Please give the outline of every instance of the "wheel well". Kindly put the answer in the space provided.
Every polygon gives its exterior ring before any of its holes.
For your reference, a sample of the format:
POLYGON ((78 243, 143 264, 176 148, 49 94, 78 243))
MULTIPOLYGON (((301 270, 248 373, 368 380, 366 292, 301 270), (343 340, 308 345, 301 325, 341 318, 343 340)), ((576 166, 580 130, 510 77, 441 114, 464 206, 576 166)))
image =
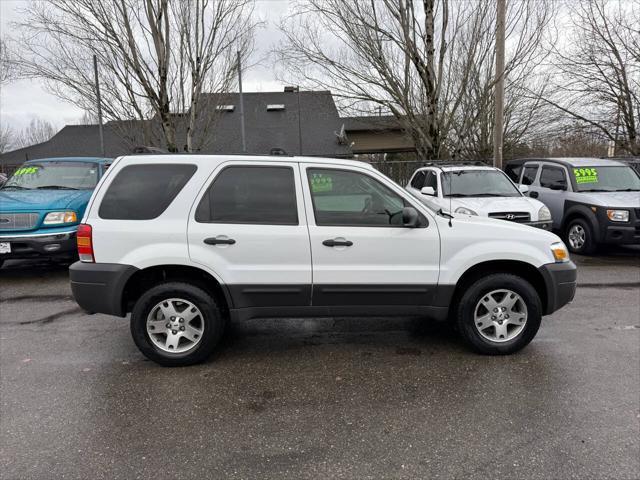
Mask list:
POLYGON ((477 264, 468 269, 460 278, 457 283, 451 305, 457 305, 460 298, 468 286, 481 278, 491 274, 500 273, 509 273, 523 278, 531 284, 539 295, 542 305, 544 311, 549 300, 548 299, 544 277, 539 270, 530 264, 525 262, 512 260, 496 260, 477 264))
POLYGON ((125 312, 130 312, 138 298, 146 291, 156 285, 173 281, 177 281, 191 284, 201 288, 214 297, 220 308, 223 313, 228 313, 230 302, 229 304, 227 293, 222 285, 211 275, 207 272, 198 268, 194 267, 179 265, 161 265, 139 270, 132 275, 128 280, 123 291, 122 301, 125 312))

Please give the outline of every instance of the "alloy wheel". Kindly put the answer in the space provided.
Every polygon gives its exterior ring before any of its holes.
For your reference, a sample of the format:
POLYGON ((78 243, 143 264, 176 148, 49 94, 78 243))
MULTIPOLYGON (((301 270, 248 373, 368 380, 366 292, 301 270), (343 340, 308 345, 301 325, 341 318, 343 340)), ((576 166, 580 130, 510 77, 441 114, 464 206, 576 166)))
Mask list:
POLYGON ((496 342, 500 343, 512 340, 523 332, 527 319, 527 307, 522 297, 514 291, 506 289, 500 289, 494 290, 484 295, 477 303, 474 313, 474 324, 478 332, 484 338, 492 342, 496 342))

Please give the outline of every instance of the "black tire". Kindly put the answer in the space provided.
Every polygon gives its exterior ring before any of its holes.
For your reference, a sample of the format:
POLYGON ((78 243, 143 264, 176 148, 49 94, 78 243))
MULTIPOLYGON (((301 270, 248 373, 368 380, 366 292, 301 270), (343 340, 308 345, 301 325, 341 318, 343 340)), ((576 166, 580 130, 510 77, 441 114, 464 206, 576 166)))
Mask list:
POLYGON ((564 233, 564 240, 567 247, 571 253, 582 255, 589 255, 595 253, 598 244, 595 241, 595 236, 592 228, 589 222, 581 218, 577 218, 570 221, 567 226, 564 233), (584 244, 579 248, 573 246, 569 236, 570 230, 575 227, 580 227, 584 232, 585 237, 584 244))
POLYGON ((516 275, 504 273, 495 273, 479 279, 466 288, 459 300, 455 313, 455 322, 457 329, 464 340, 472 349, 481 354, 494 355, 505 355, 514 353, 520 350, 530 343, 535 336, 540 326, 542 315, 542 309, 540 297, 533 286, 526 280, 516 275), (505 342, 497 342, 484 338, 475 326, 475 311, 479 301, 490 292, 502 289, 507 289, 516 293, 521 297, 527 308, 527 319, 521 332, 514 338, 505 342))
POLYGON ((172 367, 193 365, 204 361, 212 354, 223 333, 226 321, 212 296, 200 288, 191 284, 179 282, 171 282, 155 286, 146 291, 135 303, 131 316, 130 327, 133 340, 142 353, 151 360, 163 366, 172 367), (152 342, 147 331, 146 324, 148 315, 156 305, 166 299, 180 298, 193 303, 201 311, 204 329, 200 340, 193 349, 182 353, 172 353, 163 351, 152 342))

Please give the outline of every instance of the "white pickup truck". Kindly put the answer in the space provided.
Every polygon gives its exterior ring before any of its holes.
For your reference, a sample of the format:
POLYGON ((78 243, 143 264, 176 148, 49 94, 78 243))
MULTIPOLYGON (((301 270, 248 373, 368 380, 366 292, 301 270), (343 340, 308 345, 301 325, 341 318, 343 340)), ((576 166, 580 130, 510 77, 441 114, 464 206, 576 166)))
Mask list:
POLYGON ((276 316, 415 315, 456 324, 464 340, 476 351, 486 354, 508 354, 525 347, 535 336, 542 319, 572 300, 576 287, 576 268, 559 238, 551 232, 488 218, 449 215, 421 203, 407 191, 365 163, 347 160, 294 157, 165 155, 121 157, 115 161, 94 192, 77 235, 80 261, 70 267, 71 289, 76 300, 86 311, 129 317, 134 342, 147 357, 163 365, 176 366, 201 362, 212 353, 228 320, 276 316))

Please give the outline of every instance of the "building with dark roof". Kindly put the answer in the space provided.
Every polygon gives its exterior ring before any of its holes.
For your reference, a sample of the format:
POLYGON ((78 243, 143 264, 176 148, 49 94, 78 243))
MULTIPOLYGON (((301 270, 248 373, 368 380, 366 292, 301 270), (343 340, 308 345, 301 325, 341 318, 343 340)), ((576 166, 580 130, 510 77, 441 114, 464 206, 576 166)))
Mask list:
MULTIPOLYGON (((393 117, 340 117, 330 91, 292 91, 289 87, 282 92, 251 92, 243 94, 246 152, 250 154, 269 154, 276 148, 288 154, 347 158, 359 153, 408 151, 413 148, 393 117)), ((207 154, 243 154, 239 100, 239 93, 204 95, 203 104, 212 112, 206 128, 198 128, 205 133, 194 139, 195 151, 207 154)), ((2 154, 0 158, 0 166, 10 170, 28 159, 65 156, 101 156, 98 125, 67 125, 48 141, 2 154)), ((157 141, 147 141, 150 136, 160 140, 159 122, 153 120, 143 121, 130 120, 105 123, 104 128, 105 157, 114 157, 131 153, 142 145, 163 146, 157 141)), ((176 136, 179 144, 185 139, 186 118, 176 115, 176 136)))

